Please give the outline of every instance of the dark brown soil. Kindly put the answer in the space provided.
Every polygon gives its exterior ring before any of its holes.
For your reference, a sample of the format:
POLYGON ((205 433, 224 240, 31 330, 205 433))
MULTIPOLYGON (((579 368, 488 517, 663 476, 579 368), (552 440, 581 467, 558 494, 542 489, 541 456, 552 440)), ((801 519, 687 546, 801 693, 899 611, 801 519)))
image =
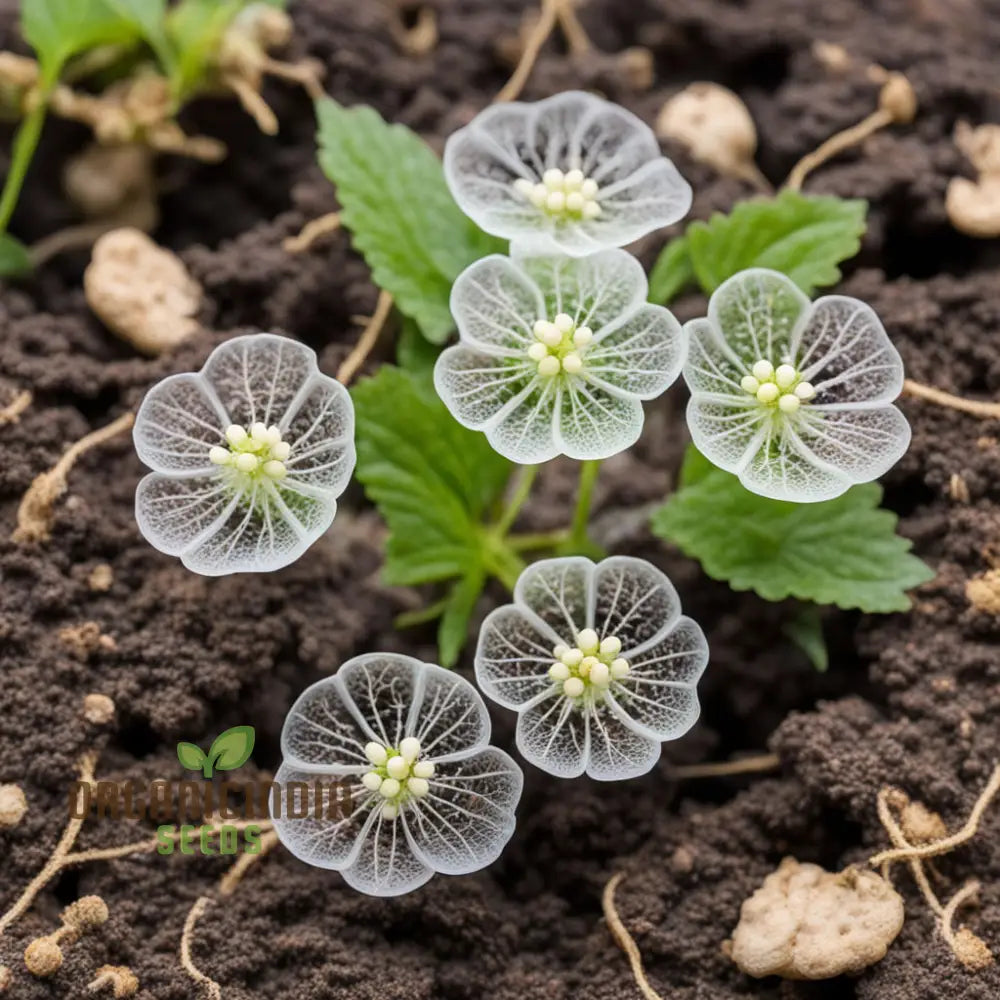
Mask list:
MULTIPOLYGON (((811 984, 748 980, 722 954, 742 902, 786 853, 837 869, 887 844, 874 812, 877 789, 891 781, 959 826, 1000 754, 1000 619, 970 609, 963 588, 1000 546, 1000 426, 917 402, 903 403, 915 430, 912 451, 887 479, 887 501, 938 578, 920 590, 912 613, 879 619, 833 612, 826 621, 833 663, 820 677, 780 632, 790 609, 732 593, 648 534, 644 514, 671 487, 684 445, 681 389, 651 408, 641 445, 607 464, 598 495, 598 524, 608 545, 652 559, 669 571, 712 644, 701 723, 648 778, 610 786, 529 773, 517 833, 500 862, 474 877, 433 879, 425 889, 395 901, 372 900, 279 851, 255 868, 236 895, 209 908, 196 931, 194 960, 232 999, 293 997, 305 1000, 618 1000, 639 995, 600 915, 600 890, 613 871, 626 871, 618 902, 658 991, 670 1000, 718 1000, 746 996, 804 1000, 986 1000, 1000 991, 997 967, 970 974, 955 961, 902 870, 908 921, 886 960, 857 978, 811 984), (771 746, 783 758, 779 777, 672 782, 666 764, 718 759, 771 746), (953 500, 948 483, 955 472, 968 484, 969 502, 953 500)), ((196 369, 215 342, 249 328, 280 330, 312 344, 330 372, 359 332, 350 317, 371 310, 376 292, 343 233, 294 258, 281 249, 281 238, 337 203, 315 164, 311 108, 301 96, 277 85, 266 92, 283 122, 280 138, 265 138, 228 102, 193 108, 191 125, 223 137, 239 152, 218 168, 166 163, 162 241, 178 250, 207 290, 206 333, 166 360, 142 360, 103 329, 82 303, 80 257, 63 260, 0 299, 0 404, 24 387, 36 396, 19 423, 0 428, 0 781, 21 784, 31 808, 18 828, 0 833, 0 909, 7 909, 49 855, 65 822, 65 797, 80 752, 101 746, 101 778, 178 777, 174 745, 180 738, 205 744, 226 725, 256 726, 255 767, 274 769, 281 719, 297 692, 356 652, 394 647, 432 658, 431 632, 394 634, 390 623, 417 595, 378 584, 384 529, 359 492, 349 493, 332 532, 295 565, 275 575, 203 580, 145 545, 133 523, 132 496, 142 470, 126 436, 84 457, 73 471, 48 544, 22 547, 7 541, 22 492, 71 442, 125 410, 165 373, 196 369), (116 642, 80 661, 59 638, 60 629, 93 620, 116 642), (103 730, 82 721, 81 700, 89 691, 109 694, 119 707, 116 726, 103 730), (87 577, 102 562, 114 572, 110 591, 91 590, 87 577)), ((651 121, 664 99, 687 81, 710 78, 735 88, 751 107, 761 135, 759 165, 777 183, 802 153, 872 110, 876 93, 861 69, 831 76, 809 51, 819 38, 909 74, 922 104, 913 127, 888 130, 814 175, 809 190, 871 199, 870 232, 842 287, 879 310, 913 377, 959 393, 1000 398, 1000 251, 951 230, 942 209, 947 179, 969 170, 949 139, 957 118, 997 119, 1000 4, 980 0, 583 0, 580 15, 603 53, 574 60, 557 39, 546 48, 525 93, 531 99, 569 87, 596 87, 651 121), (657 78, 651 91, 634 92, 614 52, 639 44, 653 51, 657 78)), ((212 891, 225 860, 149 855, 68 871, 0 941, 0 960, 14 969, 14 998, 80 998, 98 965, 127 963, 141 978, 143 1000, 182 1000, 198 993, 177 960, 182 924, 195 898, 212 891), (59 907, 86 892, 104 896, 112 921, 68 950, 63 970, 47 983, 28 977, 19 956, 28 940, 57 927, 59 907)), ((301 49, 326 63, 330 93, 345 103, 365 102, 421 131, 435 146, 488 101, 511 70, 499 53, 533 4, 514 0, 429 0, 439 13, 440 41, 430 57, 406 57, 391 39, 385 4, 355 0, 303 0, 292 5, 301 49)), ((994 808, 974 842, 940 863, 945 895, 973 876, 983 881, 982 906, 964 919, 1000 952, 1000 808, 994 808)), ((17 234, 32 239, 71 219, 57 189, 59 162, 85 138, 74 129, 51 126, 14 224, 17 234)), ((696 191, 695 218, 726 209, 750 191, 671 150, 696 191)), ((524 523, 543 528, 563 519, 572 498, 572 469, 548 470, 524 523)), ((151 825, 88 823, 79 845, 104 846, 149 837, 151 825)), ((15 39, 15 0, 0 0, 0 48, 15 39)), ((496 715, 496 742, 511 744, 512 718, 496 715)), ((695 295, 677 303, 683 317, 704 305, 695 295)), ((659 234, 643 244, 648 261, 664 240, 659 234)))

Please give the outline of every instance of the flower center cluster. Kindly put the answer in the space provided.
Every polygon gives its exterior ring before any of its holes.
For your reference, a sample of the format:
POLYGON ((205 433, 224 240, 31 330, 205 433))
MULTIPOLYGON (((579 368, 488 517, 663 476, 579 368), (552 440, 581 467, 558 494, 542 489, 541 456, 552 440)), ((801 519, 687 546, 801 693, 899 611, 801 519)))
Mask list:
POLYGON ((583 369, 583 360, 580 352, 593 341, 593 332, 588 326, 576 326, 572 316, 560 312, 553 321, 539 320, 534 324, 533 330, 536 340, 527 350, 528 357, 537 363, 539 375, 552 377, 563 371, 569 374, 577 374, 583 369))
POLYGON ((229 447, 213 446, 209 451, 210 461, 215 465, 229 467, 249 477, 263 476, 273 480, 280 480, 286 477, 287 470, 283 462, 289 457, 291 445, 283 440, 280 429, 274 425, 267 427, 263 422, 255 422, 249 430, 237 424, 230 425, 224 433, 229 447))
POLYGON ((421 750, 419 740, 414 737, 405 737, 396 749, 373 741, 366 744, 363 752, 373 766, 361 779, 363 785, 369 790, 378 794, 384 801, 381 808, 383 819, 396 820, 403 805, 411 798, 422 798, 429 793, 430 788, 428 779, 432 777, 435 769, 432 762, 418 760, 421 750))
POLYGON ((802 403, 810 401, 817 393, 811 383, 803 380, 799 371, 791 364, 782 364, 775 368, 771 362, 761 359, 754 364, 750 373, 743 377, 740 384, 747 393, 754 396, 761 404, 771 407, 776 407, 784 413, 791 414, 798 411, 802 403))
POLYGON ((521 196, 546 214, 558 219, 591 220, 598 217, 602 210, 598 200, 600 190, 597 182, 584 176, 581 170, 574 169, 564 172, 556 167, 545 171, 540 182, 535 183, 525 178, 514 180, 514 187, 521 196))
POLYGON ((627 660, 620 656, 622 644, 618 637, 610 636, 600 640, 594 629, 585 629, 576 636, 576 647, 559 644, 552 649, 555 660, 548 672, 550 679, 561 686, 563 694, 571 698, 580 698, 589 690, 603 691, 615 680, 621 680, 630 673, 630 666, 627 660))

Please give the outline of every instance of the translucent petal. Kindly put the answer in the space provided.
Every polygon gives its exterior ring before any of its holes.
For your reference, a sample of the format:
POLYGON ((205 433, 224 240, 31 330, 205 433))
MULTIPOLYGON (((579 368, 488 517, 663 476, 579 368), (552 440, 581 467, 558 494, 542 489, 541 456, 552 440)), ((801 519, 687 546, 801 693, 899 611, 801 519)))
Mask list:
POLYGON ((646 736, 661 741, 676 739, 688 731, 701 712, 695 687, 708 662, 709 654, 707 642, 700 627, 688 617, 681 617, 674 627, 629 656, 630 672, 623 680, 613 683, 610 692, 619 715, 646 736))
POLYGON ((493 255, 475 262, 459 275, 451 290, 451 309, 463 341, 488 352, 515 353, 520 357, 535 339, 532 327, 537 320, 547 318, 541 292, 522 270, 507 256, 493 255))
POLYGON ((589 739, 587 713, 576 707, 571 700, 553 692, 528 704, 518 715, 515 738, 518 750, 526 760, 543 770, 558 777, 570 778, 580 776, 586 768, 589 756, 589 739))
POLYGON ((559 379, 535 379, 523 392, 507 403, 484 428, 489 442, 498 453, 519 464, 539 464, 557 456, 560 452, 553 433, 554 411, 559 393, 558 388, 559 379))
POLYGON ((426 883, 434 875, 434 870, 417 857, 410 843, 402 821, 384 819, 379 808, 371 810, 374 818, 361 839, 359 852, 350 865, 342 870, 341 874, 349 886, 369 895, 384 897, 402 895, 426 883))
POLYGON ((589 718, 589 758, 586 769, 588 776, 598 780, 623 780, 646 774, 655 764, 661 755, 661 745, 659 739, 653 739, 637 730, 629 721, 623 719, 611 709, 611 704, 596 705, 589 718))
POLYGON ((812 383, 816 391, 815 404, 848 403, 887 403, 896 398, 903 389, 903 363, 874 311, 860 300, 842 296, 828 296, 817 300, 793 339, 793 352, 804 378, 812 383))
POLYGON ((764 423, 761 442, 738 472, 741 483, 751 491, 770 498, 795 502, 817 502, 835 497, 845 492, 853 482, 846 474, 817 462, 794 433, 782 432, 782 424, 764 423))
POLYGON ((637 397, 620 395, 617 390, 608 391, 579 377, 572 377, 559 394, 556 413, 558 424, 554 432, 557 446, 562 453, 577 460, 602 460, 626 450, 637 441, 641 433, 644 419, 642 404, 637 397))
POLYGON ((677 378, 685 358, 685 335, 679 323, 667 309, 655 305, 645 305, 616 328, 606 327, 584 354, 587 377, 604 386, 645 399, 652 399, 664 392, 677 378))
POLYGON ((439 761, 467 755, 474 749, 485 746, 489 739, 491 727, 488 712, 482 698, 472 684, 454 672, 431 664, 421 664, 419 700, 414 707, 414 716, 407 731, 419 740, 422 758, 432 759, 437 767, 439 761))
POLYGON ((809 406, 793 424, 797 437, 816 460, 845 474, 855 483, 871 481, 883 475, 905 454, 911 440, 911 430, 904 415, 894 406, 824 411, 823 407, 809 406))
POLYGON ((252 485, 247 493, 242 493, 212 533, 200 538, 179 554, 186 568, 204 575, 222 575, 240 572, 271 572, 294 562, 332 524, 337 504, 328 494, 304 495, 287 482, 279 488, 262 480, 252 485))
POLYGON ((145 476, 138 485, 136 492, 136 518, 139 529, 148 542, 159 550, 170 555, 180 555, 219 529, 239 501, 217 472, 201 476, 168 476, 156 473, 145 476))
POLYGON ((733 365, 744 368, 742 374, 748 373, 755 362, 764 358, 776 365, 793 357, 792 337, 800 317, 811 306, 808 298, 786 275, 759 267, 740 272, 727 280, 711 295, 707 319, 721 335, 721 350, 727 354, 733 365))
POLYGON ((712 463, 727 471, 738 472, 759 446, 759 440, 769 419, 768 411, 751 398, 728 400, 694 394, 689 401, 687 409, 687 424, 694 444, 712 463))
POLYGON ((202 375, 210 384, 234 423, 248 427, 253 423, 280 424, 306 382, 317 372, 315 353, 305 345, 285 337, 264 333, 238 337, 225 342, 213 351, 202 370, 202 375))
POLYGON ((740 384, 743 377, 750 372, 746 362, 738 358, 727 345, 722 333, 706 317, 690 321, 683 326, 688 339, 688 353, 683 369, 684 378, 692 393, 704 393, 719 396, 746 399, 747 395, 740 384))
POLYGON ((310 686, 299 696, 286 717, 281 736, 281 750, 285 763, 299 770, 320 771, 327 774, 351 774, 365 771, 370 767, 363 750, 366 744, 375 738, 375 734, 346 695, 337 674, 325 678, 310 686))
POLYGON ((289 458, 284 462, 290 478, 313 489, 326 491, 333 497, 339 496, 347 486, 355 465, 353 404, 346 389, 333 379, 317 374, 305 383, 280 425, 285 439, 291 446, 289 458))
POLYGON ((486 618, 480 631, 475 661, 476 681, 486 695, 507 708, 517 709, 553 686, 547 671, 554 661, 553 647, 564 639, 529 612, 515 605, 506 605, 495 610, 486 618))
POLYGON ((347 782, 342 778, 301 770, 285 761, 279 768, 275 778, 278 787, 272 790, 270 808, 275 831, 283 845, 296 857, 306 863, 321 868, 338 870, 350 864, 360 851, 366 828, 374 821, 371 808, 372 796, 359 782, 347 782))
POLYGON ((421 674, 429 666, 411 657, 393 653, 369 653, 354 658, 341 665, 335 676, 348 708, 369 734, 368 738, 380 742, 385 746, 398 747, 401 740, 412 732, 419 713, 423 682, 421 674))
POLYGON ((486 354, 460 344, 446 349, 439 357, 435 365, 434 374, 435 390, 458 422, 472 429, 482 429, 495 420, 507 404, 526 395, 530 384, 537 378, 537 366, 528 360, 518 361, 486 354))
POLYGON ((209 450, 214 446, 225 445, 224 432, 231 421, 206 381, 198 374, 182 374, 168 377, 152 387, 145 397, 136 417, 133 434, 137 453, 141 461, 156 472, 214 472, 214 467, 209 459, 209 450))
POLYGON ((622 643, 622 656, 628 657, 631 651, 671 628, 680 616, 681 606, 676 590, 666 575, 644 559, 624 556, 613 556, 598 563, 593 572, 594 610, 594 626, 601 639, 611 636, 617 637, 622 643))
POLYGON ((506 753, 491 747, 459 760, 436 765, 427 796, 411 800, 403 809, 402 818, 416 855, 436 871, 448 874, 464 874, 479 870, 497 859, 516 828, 514 810, 521 795, 523 776, 521 769, 506 753))
POLYGON ((591 327, 597 341, 601 338, 606 326, 617 325, 644 305, 649 289, 644 269, 632 255, 623 250, 607 249, 584 258, 574 258, 562 256, 535 256, 515 251, 515 259, 537 286, 544 300, 544 310, 548 320, 562 312, 572 317, 576 325, 591 327))
POLYGON ((560 641, 573 646, 578 632, 585 628, 594 626, 592 580, 595 564, 583 557, 563 557, 537 561, 521 573, 514 590, 514 602, 530 610, 544 623, 551 628, 560 641))

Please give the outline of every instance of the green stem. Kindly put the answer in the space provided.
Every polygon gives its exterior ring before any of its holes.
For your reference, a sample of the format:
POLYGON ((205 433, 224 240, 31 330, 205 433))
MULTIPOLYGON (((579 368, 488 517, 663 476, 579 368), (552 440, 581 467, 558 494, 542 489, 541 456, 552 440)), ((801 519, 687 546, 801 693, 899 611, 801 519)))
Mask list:
POLYGON ((443 614, 449 605, 450 595, 424 607, 401 613, 394 620, 394 627, 398 629, 405 629, 437 619, 443 614))
POLYGON ((588 528, 594 488, 598 477, 601 464, 601 460, 586 460, 581 463, 580 476, 576 506, 569 530, 569 542, 575 546, 588 541, 588 528))
POLYGON ((537 475, 539 467, 535 465, 528 465, 521 468, 515 489, 508 503, 504 509, 495 527, 495 531, 502 538, 507 535, 514 523, 522 507, 529 495, 537 475))
POLYGON ((545 532, 516 534, 507 536, 508 546, 515 552, 524 552, 547 548, 554 548, 565 542, 569 536, 568 528, 545 532))
POLYGON ((506 541, 495 534, 490 534, 487 543, 484 547, 484 564, 489 573, 498 579, 506 586, 508 590, 512 591, 520 575, 526 567, 525 563, 511 548, 506 541))
POLYGON ((10 169, 0 199, 0 235, 5 232, 15 209, 27 171, 40 137, 46 113, 48 95, 47 90, 39 96, 39 103, 23 121, 16 134, 13 145, 10 169))

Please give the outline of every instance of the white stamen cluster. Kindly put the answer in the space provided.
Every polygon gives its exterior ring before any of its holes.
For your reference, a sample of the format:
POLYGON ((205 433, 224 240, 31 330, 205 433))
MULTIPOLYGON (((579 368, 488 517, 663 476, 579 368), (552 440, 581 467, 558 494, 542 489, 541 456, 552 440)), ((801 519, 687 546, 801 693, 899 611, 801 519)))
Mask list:
POLYGON ((802 403, 810 401, 816 394, 814 387, 808 381, 804 381, 796 368, 789 364, 782 364, 775 368, 771 362, 761 358, 752 366, 751 373, 743 377, 740 384, 744 391, 753 396, 762 404, 770 406, 777 406, 783 413, 792 414, 798 411, 802 403))
POLYGON ((534 324, 533 331, 537 340, 527 348, 528 357, 537 362, 539 375, 550 377, 564 371, 569 374, 577 374, 583 370, 583 360, 580 352, 593 341, 593 331, 585 325, 577 327, 572 317, 565 313, 558 313, 553 321, 539 320, 534 324))
POLYGON ((249 430, 237 424, 231 424, 224 433, 230 447, 214 446, 209 450, 210 461, 217 466, 228 466, 249 476, 261 474, 273 480, 282 480, 288 475, 284 462, 290 454, 291 445, 283 440, 279 427, 275 425, 269 427, 261 422, 255 422, 249 430))
POLYGON ((576 647, 559 644, 552 649, 555 660, 547 673, 552 681, 561 685, 563 694, 571 698, 581 698, 589 689, 605 690, 615 680, 621 680, 630 673, 630 666, 627 660, 620 656, 622 644, 618 637, 610 636, 600 640, 595 630, 587 628, 581 631, 576 637, 576 647))
POLYGON ((541 182, 536 183, 522 177, 513 182, 515 190, 535 207, 554 217, 578 220, 592 220, 601 215, 602 210, 598 200, 600 190, 597 182, 584 176, 581 170, 575 168, 565 172, 557 168, 550 168, 543 173, 541 182))
POLYGON ((374 741, 367 743, 364 749, 365 755, 373 766, 361 779, 365 788, 380 795, 385 800, 381 808, 383 819, 396 820, 402 807, 409 798, 422 798, 430 792, 429 780, 434 774, 435 769, 432 762, 418 760, 421 750, 419 740, 414 737, 405 737, 397 748, 391 748, 374 741))

